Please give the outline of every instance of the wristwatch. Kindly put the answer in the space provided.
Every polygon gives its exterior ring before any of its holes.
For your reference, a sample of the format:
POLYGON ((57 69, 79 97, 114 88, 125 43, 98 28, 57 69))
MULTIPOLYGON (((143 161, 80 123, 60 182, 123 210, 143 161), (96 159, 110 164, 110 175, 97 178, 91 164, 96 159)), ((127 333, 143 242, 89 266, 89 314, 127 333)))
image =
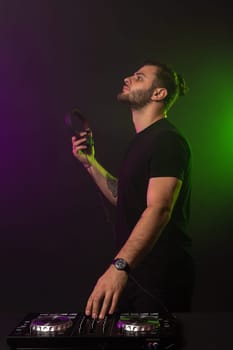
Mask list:
POLYGON ((127 272, 128 274, 130 270, 129 265, 123 258, 117 258, 113 260, 112 263, 115 267, 118 270, 122 270, 127 272))

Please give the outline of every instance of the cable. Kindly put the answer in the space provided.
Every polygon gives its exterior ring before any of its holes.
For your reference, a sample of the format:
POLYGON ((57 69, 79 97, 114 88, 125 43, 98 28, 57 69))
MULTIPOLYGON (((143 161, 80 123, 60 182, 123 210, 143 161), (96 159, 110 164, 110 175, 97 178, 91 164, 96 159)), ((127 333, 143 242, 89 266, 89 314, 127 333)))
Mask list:
POLYGON ((169 311, 161 299, 157 294, 157 296, 153 294, 145 288, 130 274, 129 273, 129 278, 144 292, 151 297, 160 303, 160 304, 166 313, 169 313, 169 311))

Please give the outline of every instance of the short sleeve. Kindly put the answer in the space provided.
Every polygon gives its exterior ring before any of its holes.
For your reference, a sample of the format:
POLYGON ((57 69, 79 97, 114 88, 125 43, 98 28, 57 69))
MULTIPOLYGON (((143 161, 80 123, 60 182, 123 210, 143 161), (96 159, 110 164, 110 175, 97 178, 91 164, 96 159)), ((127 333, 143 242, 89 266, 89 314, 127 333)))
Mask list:
POLYGON ((167 132, 161 133, 157 140, 155 141, 150 161, 149 168, 150 177, 175 177, 183 181, 185 172, 189 164, 190 151, 186 140, 181 136, 175 132, 167 132))

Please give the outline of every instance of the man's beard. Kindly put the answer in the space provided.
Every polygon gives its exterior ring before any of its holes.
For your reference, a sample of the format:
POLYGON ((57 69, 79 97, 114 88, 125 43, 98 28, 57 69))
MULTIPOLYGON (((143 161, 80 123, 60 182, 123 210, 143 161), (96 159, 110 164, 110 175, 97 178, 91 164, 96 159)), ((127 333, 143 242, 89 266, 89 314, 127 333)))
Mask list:
POLYGON ((130 92, 130 91, 127 93, 119 93, 117 96, 117 100, 121 102, 129 105, 131 109, 138 110, 144 107, 151 102, 151 97, 153 93, 154 89, 154 87, 149 88, 151 89, 145 90, 137 90, 130 92))

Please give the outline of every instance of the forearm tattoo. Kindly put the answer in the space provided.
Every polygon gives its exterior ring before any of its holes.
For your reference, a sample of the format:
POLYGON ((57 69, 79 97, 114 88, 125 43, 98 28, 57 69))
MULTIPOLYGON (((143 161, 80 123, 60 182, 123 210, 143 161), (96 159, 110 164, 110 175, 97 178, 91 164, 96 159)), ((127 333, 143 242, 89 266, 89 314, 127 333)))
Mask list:
POLYGON ((115 179, 111 177, 107 176, 106 180, 107 182, 107 186, 108 188, 111 192, 114 198, 116 198, 117 197, 118 183, 117 179, 115 179))

